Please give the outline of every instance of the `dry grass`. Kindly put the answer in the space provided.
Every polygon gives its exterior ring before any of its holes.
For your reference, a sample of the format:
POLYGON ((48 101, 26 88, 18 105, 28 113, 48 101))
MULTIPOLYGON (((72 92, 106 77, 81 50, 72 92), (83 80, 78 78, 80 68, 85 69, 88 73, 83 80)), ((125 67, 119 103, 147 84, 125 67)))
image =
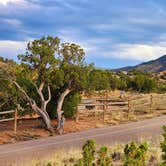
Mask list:
MULTIPOLYGON (((64 166, 65 164, 68 166, 72 166, 82 157, 81 152, 81 150, 73 148, 67 151, 65 150, 61 150, 57 152, 53 155, 48 158, 41 160, 33 160, 30 164, 33 166, 48 166, 49 163, 52 166, 64 166)), ((159 163, 161 162, 161 154, 160 143, 162 139, 161 136, 160 137, 152 138, 145 139, 141 138, 140 137, 140 141, 137 142, 140 143, 147 142, 149 146, 147 156, 147 161, 146 159, 147 166, 155 166, 159 163)), ((121 166, 123 162, 124 158, 124 154, 123 149, 124 151, 125 144, 119 144, 119 143, 112 146, 110 148, 110 156, 115 153, 118 154, 120 154, 120 159, 116 160, 113 160, 113 166, 117 166, 117 165, 121 166)), ((100 147, 99 145, 98 148, 100 147)))
MULTIPOLYGON (((124 106, 111 106, 105 113, 101 110, 96 110, 95 116, 94 114, 95 110, 90 110, 82 112, 79 113, 79 121, 81 122, 85 121, 83 122, 89 121, 89 119, 99 126, 103 126, 103 115, 105 120, 104 126, 105 125, 117 125, 121 123, 140 120, 153 118, 161 115, 166 114, 166 94, 127 94, 127 99, 130 98, 130 111, 128 114, 128 107, 124 106)), ((117 98, 118 98, 117 94, 116 97, 117 98)))
POLYGON ((40 160, 34 160, 31 162, 31 166, 48 166, 46 165, 51 164, 51 166, 62 166, 66 164, 68 165, 66 166, 73 166, 73 165, 76 161, 82 157, 81 155, 81 151, 76 149, 71 149, 67 151, 65 150, 60 150, 53 155, 48 158, 38 161, 40 160))

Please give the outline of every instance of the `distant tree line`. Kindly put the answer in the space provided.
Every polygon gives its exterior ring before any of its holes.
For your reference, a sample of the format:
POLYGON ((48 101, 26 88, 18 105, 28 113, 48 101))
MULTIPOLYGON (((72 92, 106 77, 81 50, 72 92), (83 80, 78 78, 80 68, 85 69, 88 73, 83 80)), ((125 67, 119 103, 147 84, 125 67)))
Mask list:
POLYGON ((109 89, 113 90, 136 91, 144 93, 157 92, 161 91, 159 83, 157 79, 151 76, 153 75, 134 70, 127 73, 128 72, 116 72, 107 70, 103 70, 95 69, 91 71, 88 78, 88 86, 89 90, 102 90, 109 89))

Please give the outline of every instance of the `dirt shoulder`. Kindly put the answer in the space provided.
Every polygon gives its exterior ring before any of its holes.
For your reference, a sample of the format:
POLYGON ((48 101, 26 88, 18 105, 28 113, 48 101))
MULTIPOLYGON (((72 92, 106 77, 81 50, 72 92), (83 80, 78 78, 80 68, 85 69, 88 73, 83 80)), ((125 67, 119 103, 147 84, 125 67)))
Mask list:
MULTIPOLYGON (((81 131, 89 129, 97 128, 101 128, 105 126, 111 126, 126 123, 133 121, 137 121, 145 119, 147 119, 159 116, 166 114, 166 110, 161 110, 163 111, 156 111, 156 112, 152 114, 146 113, 148 114, 130 114, 130 116, 125 116, 125 112, 123 113, 116 114, 116 116, 111 115, 113 114, 107 115, 104 124, 100 114, 97 119, 96 117, 95 119, 93 115, 82 118, 80 118, 78 122, 77 121, 76 123, 74 119, 67 119, 65 125, 65 130, 64 128, 65 134, 69 133, 81 131)), ((18 121, 18 125, 17 134, 14 134, 13 127, 13 122, 6 122, 0 123, 0 144, 4 144, 13 143, 24 141, 41 138, 42 137, 49 137, 50 133, 42 126, 42 123, 40 119, 23 119, 25 120, 20 120, 18 121)), ((52 120, 52 123, 54 127, 56 126, 56 120, 52 120)), ((55 127, 55 136, 56 135, 58 135, 55 127)))

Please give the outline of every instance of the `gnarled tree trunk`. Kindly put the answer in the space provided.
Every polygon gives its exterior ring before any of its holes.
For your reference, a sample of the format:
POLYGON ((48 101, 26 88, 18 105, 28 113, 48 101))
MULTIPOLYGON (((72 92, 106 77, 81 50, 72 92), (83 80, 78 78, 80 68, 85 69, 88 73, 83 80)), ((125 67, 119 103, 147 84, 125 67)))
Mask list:
MULTIPOLYGON (((41 108, 37 106, 36 102, 31 98, 28 95, 20 85, 15 81, 12 82, 16 85, 16 86, 24 95, 26 99, 30 105, 33 111, 37 113, 40 117, 41 116, 48 130, 52 133, 54 133, 53 127, 52 127, 50 118, 47 112, 46 111, 46 107, 48 103, 51 99, 50 87, 48 85, 48 91, 49 95, 48 100, 45 101, 44 97, 42 93, 42 90, 44 86, 44 83, 41 84, 39 88, 40 89, 37 89, 38 93, 41 93, 39 94, 40 96, 42 101, 41 108)), ((37 86, 35 87, 37 88, 37 86)))
POLYGON ((62 108, 65 97, 69 94, 72 90, 68 88, 69 89, 64 89, 66 90, 62 93, 61 94, 58 100, 57 105, 57 114, 58 118, 57 116, 58 120, 58 127, 57 127, 58 129, 60 125, 60 121, 62 113, 62 108))
POLYGON ((34 103, 30 104, 32 109, 38 114, 41 116, 48 130, 52 133, 54 133, 54 130, 51 124, 51 121, 49 117, 48 113, 40 109, 36 104, 36 102, 32 102, 34 103))

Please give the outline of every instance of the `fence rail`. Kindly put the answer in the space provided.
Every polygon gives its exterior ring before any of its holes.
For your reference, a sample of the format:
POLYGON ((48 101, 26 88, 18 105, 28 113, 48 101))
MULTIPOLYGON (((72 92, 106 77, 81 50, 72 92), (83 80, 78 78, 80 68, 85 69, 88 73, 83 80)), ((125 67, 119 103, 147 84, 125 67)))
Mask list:
POLYGON ((91 101, 91 102, 91 103, 84 103, 80 104, 77 106, 77 110, 76 121, 78 121, 80 117, 91 115, 95 117, 95 115, 99 113, 102 114, 103 114, 103 122, 105 114, 107 114, 118 111, 124 111, 129 114, 130 114, 130 112, 134 113, 135 112, 145 112, 154 113, 155 110, 166 110, 166 94, 157 94, 151 95, 143 94, 145 95, 129 96, 127 97, 122 99, 113 97, 114 98, 94 98, 84 100, 86 101, 91 101), (94 101, 94 103, 93 104, 92 101, 94 101), (80 106, 80 111, 79 109, 80 106), (92 107, 93 105, 93 109, 92 107), (87 106, 87 110, 86 108, 87 106), (89 107, 89 111, 88 109, 89 107))
POLYGON ((17 133, 17 118, 18 120, 17 115, 18 113, 17 108, 16 110, 12 110, 0 112, 0 117, 4 115, 11 114, 13 113, 13 118, 3 118, 3 116, 1 120, 0 118, 0 122, 14 121, 14 133, 17 133))

